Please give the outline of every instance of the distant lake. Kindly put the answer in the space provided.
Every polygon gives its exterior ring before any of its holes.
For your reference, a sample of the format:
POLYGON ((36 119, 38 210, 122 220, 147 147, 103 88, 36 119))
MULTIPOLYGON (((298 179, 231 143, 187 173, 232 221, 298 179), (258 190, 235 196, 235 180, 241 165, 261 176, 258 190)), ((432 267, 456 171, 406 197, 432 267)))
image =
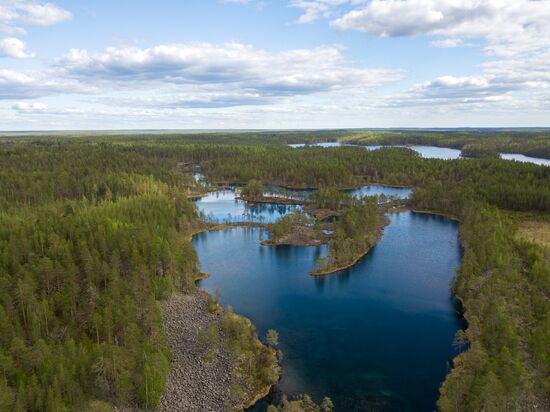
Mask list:
MULTIPOLYGON (((433 158, 446 160, 453 159, 457 159, 461 158, 461 150, 443 147, 416 145, 405 146, 403 145, 376 145, 364 146, 347 144, 343 144, 339 142, 326 142, 314 144, 311 146, 328 147, 351 146, 357 146, 366 148, 368 150, 374 150, 386 147, 404 147, 409 148, 419 153, 422 158, 433 158)), ((532 163, 539 165, 550 166, 550 159, 538 158, 527 156, 521 154, 505 153, 500 153, 502 159, 507 160, 513 160, 521 162, 532 163)), ((306 146, 305 144, 288 144, 291 147, 297 148, 306 146)))
POLYGON ((550 159, 537 158, 526 156, 521 154, 501 153, 501 158, 505 159, 506 160, 513 160, 521 162, 533 163, 539 165, 550 166, 550 159))
MULTIPOLYGON (((318 401, 327 395, 333 399, 336 412, 351 411, 433 411, 438 397, 438 389, 445 376, 455 352, 451 345, 456 330, 463 327, 451 291, 451 283, 461 256, 457 234, 457 224, 443 217, 405 212, 390 214, 391 222, 379 244, 357 265, 352 269, 322 278, 313 277, 308 274, 317 258, 326 254, 326 247, 259 246, 260 228, 234 228, 197 234, 193 241, 204 271, 211 275, 199 284, 210 292, 221 290, 222 305, 233 305, 235 312, 251 318, 262 337, 270 327, 280 332, 280 348, 283 352, 283 376, 275 391, 293 395, 308 393, 318 401)), ((269 401, 265 400, 254 406, 253 411, 265 411, 269 401)))
MULTIPOLYGON (((375 150, 384 147, 404 147, 409 148, 419 153, 421 157, 426 158, 451 159, 457 159, 461 157, 461 150, 441 147, 416 145, 406 146, 386 146, 377 145, 367 146, 344 144, 337 142, 326 142, 314 144, 313 146, 326 147, 352 146, 357 147, 363 147, 368 150, 375 150)), ((296 148, 303 147, 306 144, 291 144, 288 146, 296 148)))
MULTIPOLYGON (((337 147, 344 146, 342 143, 338 142, 319 142, 321 143, 316 143, 311 145, 311 146, 324 147, 337 147)), ((300 144, 289 144, 290 147, 297 148, 304 147, 307 145, 303 143, 298 143, 300 144)))

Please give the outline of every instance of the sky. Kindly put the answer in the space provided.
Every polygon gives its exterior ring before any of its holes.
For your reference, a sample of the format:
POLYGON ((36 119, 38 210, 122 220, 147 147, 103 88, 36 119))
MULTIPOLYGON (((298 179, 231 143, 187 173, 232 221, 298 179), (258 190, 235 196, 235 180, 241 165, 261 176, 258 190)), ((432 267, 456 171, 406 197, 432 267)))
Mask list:
POLYGON ((437 127, 550 127, 550 0, 155 0, 82 1, 0 0, 0 130, 210 129, 287 129, 437 127))

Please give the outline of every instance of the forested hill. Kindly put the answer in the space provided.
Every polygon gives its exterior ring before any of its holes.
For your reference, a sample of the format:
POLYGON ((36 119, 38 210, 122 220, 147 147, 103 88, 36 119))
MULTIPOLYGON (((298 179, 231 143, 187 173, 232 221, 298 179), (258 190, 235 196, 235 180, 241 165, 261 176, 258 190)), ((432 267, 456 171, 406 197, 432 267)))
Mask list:
POLYGON ((155 406, 163 392, 170 355, 162 328, 159 299, 169 296, 173 290, 192 288, 197 259, 189 239, 189 232, 196 224, 196 213, 191 203, 180 193, 184 178, 159 165, 159 159, 149 159, 134 153, 115 152, 103 145, 37 144, 0 144, 0 366, 0 411, 35 411, 85 410, 90 400, 99 399, 123 405, 155 406))

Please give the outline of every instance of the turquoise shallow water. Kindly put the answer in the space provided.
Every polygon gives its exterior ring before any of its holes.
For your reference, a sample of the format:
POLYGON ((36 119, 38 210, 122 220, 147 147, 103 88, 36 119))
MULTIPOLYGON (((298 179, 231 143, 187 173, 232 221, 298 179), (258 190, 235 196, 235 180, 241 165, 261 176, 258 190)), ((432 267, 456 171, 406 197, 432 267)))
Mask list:
MULTIPOLYGON (((434 411, 440 385, 455 353, 452 347, 453 337, 457 329, 463 326, 450 290, 451 283, 461 255, 457 235, 457 224, 445 218, 405 212, 391 215, 391 222, 379 243, 355 268, 323 278, 315 278, 308 275, 316 259, 326 253, 326 247, 268 247, 259 245, 260 228, 236 228, 198 234, 193 240, 204 271, 212 275, 201 282, 201 286, 211 292, 220 289, 223 305, 233 305, 236 312, 250 317, 262 337, 270 327, 280 332, 280 347, 284 353, 282 381, 276 387, 274 396, 281 392, 293 395, 309 392, 317 401, 326 395, 332 398, 338 411, 434 411)), ((259 403, 253 410, 264 411, 268 401, 259 403)))

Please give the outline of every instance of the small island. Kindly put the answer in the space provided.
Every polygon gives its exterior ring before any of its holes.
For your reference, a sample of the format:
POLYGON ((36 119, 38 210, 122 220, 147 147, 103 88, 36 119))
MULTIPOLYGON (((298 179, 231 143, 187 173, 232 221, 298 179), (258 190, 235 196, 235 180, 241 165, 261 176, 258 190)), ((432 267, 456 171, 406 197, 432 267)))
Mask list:
MULTIPOLYGON (((310 198, 300 201, 292 199, 298 204, 303 206, 303 210, 296 210, 292 213, 282 217, 274 223, 266 224, 265 228, 269 234, 269 239, 261 241, 261 245, 272 246, 281 245, 304 246, 318 246, 324 244, 329 244, 328 255, 319 259, 316 263, 317 268, 311 271, 311 275, 317 276, 328 275, 352 267, 371 250, 381 237, 385 226, 390 222, 385 213, 386 208, 381 205, 377 196, 366 196, 354 197, 347 193, 333 188, 323 188, 314 192, 310 198)), ((252 180, 241 190, 241 198, 258 202, 281 203, 289 199, 283 198, 263 197, 263 186, 261 182, 256 180, 252 180)))

